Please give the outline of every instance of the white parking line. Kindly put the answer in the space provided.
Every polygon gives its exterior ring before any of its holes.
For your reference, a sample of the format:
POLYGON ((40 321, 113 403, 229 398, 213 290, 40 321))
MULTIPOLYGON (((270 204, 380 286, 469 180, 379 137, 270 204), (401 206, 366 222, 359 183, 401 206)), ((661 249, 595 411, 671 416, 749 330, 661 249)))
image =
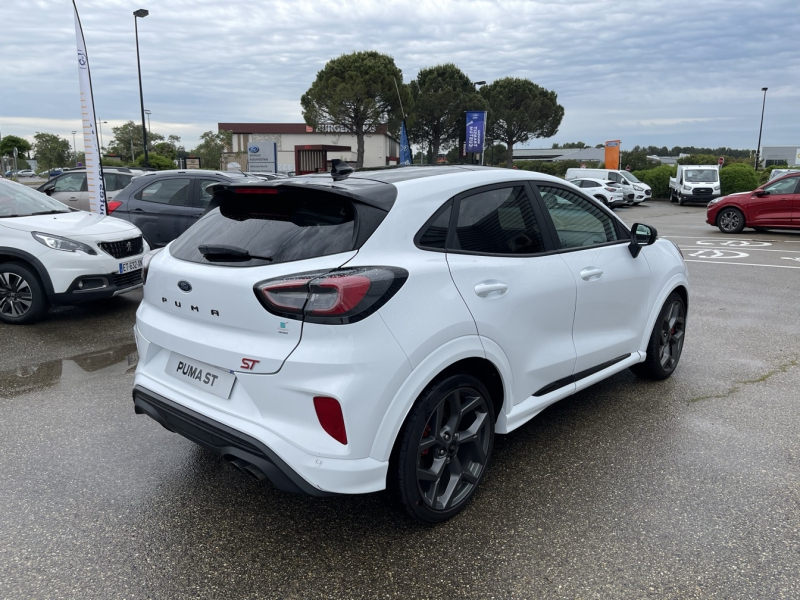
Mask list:
POLYGON ((736 265, 747 266, 769 267, 773 268, 796 269, 800 269, 800 266, 778 265, 755 264, 751 263, 731 262, 720 261, 698 260, 686 259, 685 262, 703 263, 736 265))
MULTIPOLYGON (((743 246, 748 252, 757 251, 777 252, 784 253, 800 253, 800 250, 797 251, 774 249, 759 248, 747 246, 743 246)), ((730 247, 702 246, 702 249, 710 249, 729 250, 732 248, 730 247)), ((701 249, 697 246, 679 246, 683 250, 696 250, 701 249)))

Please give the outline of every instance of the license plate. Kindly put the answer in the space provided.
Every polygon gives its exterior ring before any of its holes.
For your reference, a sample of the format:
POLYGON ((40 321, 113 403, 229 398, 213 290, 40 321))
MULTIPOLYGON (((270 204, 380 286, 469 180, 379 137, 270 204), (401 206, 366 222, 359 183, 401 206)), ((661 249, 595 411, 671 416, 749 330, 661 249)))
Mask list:
POLYGON ((184 356, 173 352, 170 356, 165 371, 169 375, 187 384, 225 399, 229 398, 231 390, 236 378, 233 373, 184 356))
POLYGON ((119 273, 122 274, 137 270, 142 268, 142 259, 135 259, 130 261, 119 263, 119 273))

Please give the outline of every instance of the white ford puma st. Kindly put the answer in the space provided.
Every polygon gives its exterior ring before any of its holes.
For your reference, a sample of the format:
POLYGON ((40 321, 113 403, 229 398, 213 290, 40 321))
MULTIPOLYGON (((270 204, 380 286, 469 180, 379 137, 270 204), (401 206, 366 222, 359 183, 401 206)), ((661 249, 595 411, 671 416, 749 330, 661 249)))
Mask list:
POLYGON ((459 512, 475 493, 490 463, 494 436, 515 430, 550 404, 628 367, 645 378, 662 379, 674 372, 683 347, 688 301, 687 271, 678 248, 644 224, 630 229, 609 210, 568 183, 543 174, 477 167, 412 167, 360 172, 335 164, 332 174, 266 182, 218 184, 208 213, 163 251, 146 256, 144 295, 135 327, 140 356, 133 394, 135 410, 230 460, 236 468, 285 490, 317 495, 365 493, 391 488, 411 515, 425 522, 441 522, 459 512))

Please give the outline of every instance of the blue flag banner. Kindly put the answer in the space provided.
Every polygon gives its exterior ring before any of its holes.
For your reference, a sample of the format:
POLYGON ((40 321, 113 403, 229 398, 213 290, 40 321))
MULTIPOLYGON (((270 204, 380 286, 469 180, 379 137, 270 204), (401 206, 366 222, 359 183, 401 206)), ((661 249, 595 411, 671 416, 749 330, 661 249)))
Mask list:
POLYGON ((408 165, 412 164, 412 157, 407 134, 405 120, 402 121, 401 128, 399 161, 400 165, 408 165))
POLYGON ((484 144, 486 120, 486 111, 466 112, 466 152, 481 153, 484 151, 484 144))

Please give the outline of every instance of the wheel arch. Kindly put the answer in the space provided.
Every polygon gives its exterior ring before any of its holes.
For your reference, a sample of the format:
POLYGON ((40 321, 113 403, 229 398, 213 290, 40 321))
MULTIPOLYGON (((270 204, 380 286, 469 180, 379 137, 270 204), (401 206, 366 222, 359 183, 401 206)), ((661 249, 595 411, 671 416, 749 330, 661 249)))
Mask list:
POLYGON ((485 384, 490 394, 497 419, 506 407, 507 390, 511 389, 510 376, 510 369, 487 358, 479 336, 466 336, 451 341, 434 351, 415 368, 395 395, 376 433, 370 454, 372 458, 385 461, 390 459, 401 430, 414 404, 426 388, 436 379, 450 374, 463 373, 475 376, 485 384))
POLYGON ((647 322, 640 344, 639 350, 643 353, 647 353, 647 346, 654 326, 660 312, 666 300, 672 292, 677 292, 681 297, 685 304, 687 320, 689 313, 689 304, 688 281, 684 275, 674 275, 663 288, 657 299, 653 304, 647 322))
POLYGON ((33 268, 35 272, 38 276, 45 289, 47 296, 50 297, 54 292, 53 285, 46 268, 35 256, 25 251, 14 248, 0 246, 0 263, 11 262, 21 262, 33 268))
POLYGON ((732 204, 726 204, 718 208, 716 214, 714 221, 714 225, 719 228, 719 222, 721 214, 727 209, 732 208, 738 211, 742 216, 744 223, 744 227, 750 227, 747 223, 747 214, 745 210, 740 206, 730 203, 732 204))

